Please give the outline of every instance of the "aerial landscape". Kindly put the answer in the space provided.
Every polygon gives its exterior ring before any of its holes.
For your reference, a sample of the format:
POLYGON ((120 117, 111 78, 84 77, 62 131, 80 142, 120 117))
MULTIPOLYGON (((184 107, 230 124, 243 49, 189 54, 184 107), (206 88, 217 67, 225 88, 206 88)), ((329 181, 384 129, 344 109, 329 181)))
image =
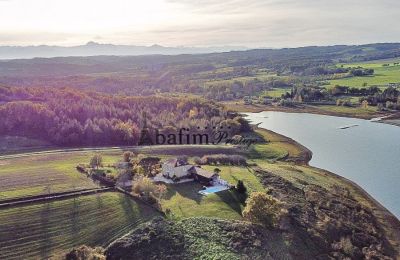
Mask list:
POLYGON ((327 1, 228 1, 223 4, 216 1, 153 0, 145 3, 137 1, 48 1, 0 0, 0 259, 56 259, 79 260, 122 259, 358 259, 400 259, 400 45, 400 30, 394 25, 390 35, 384 31, 399 20, 400 3, 390 0, 380 2, 351 0, 337 5, 327 1), (363 3, 366 11, 362 15, 357 9, 363 3))

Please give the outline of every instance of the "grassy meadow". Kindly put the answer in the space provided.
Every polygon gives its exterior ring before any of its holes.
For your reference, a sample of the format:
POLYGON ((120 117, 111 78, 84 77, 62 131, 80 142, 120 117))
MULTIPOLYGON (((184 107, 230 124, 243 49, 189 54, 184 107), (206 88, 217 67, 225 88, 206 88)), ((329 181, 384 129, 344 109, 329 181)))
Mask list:
MULTIPOLYGON (((380 86, 384 86, 390 83, 400 83, 400 65, 394 65, 393 63, 400 62, 400 59, 388 59, 384 60, 378 60, 365 62, 361 63, 343 64, 343 67, 357 67, 359 66, 365 68, 374 69, 374 76, 354 77, 334 80, 330 80, 330 86, 338 85, 354 87, 362 87, 363 83, 367 83, 367 86, 377 85, 380 86), (391 66, 383 66, 383 64, 388 64, 391 66)), ((341 66, 342 64, 337 65, 341 66)))
POLYGON ((0 259, 36 259, 45 259, 60 251, 83 244, 105 246, 113 240, 123 235, 139 224, 157 215, 154 210, 146 206, 142 206, 133 201, 128 197, 119 193, 111 192, 97 194, 62 200, 4 209, 0 210, 0 259))
MULTIPOLYGON (((94 154, 91 152, 78 152, 74 153, 59 153, 20 157, 11 159, 4 159, 0 160, 0 200, 21 197, 76 190, 90 188, 96 188, 98 187, 91 179, 80 173, 75 168, 78 163, 89 163, 90 157, 94 154)), ((104 164, 113 163, 120 157, 121 152, 110 152, 103 155, 104 164)))
POLYGON ((327 112, 341 114, 345 116, 356 117, 358 118, 373 117, 379 112, 376 106, 368 106, 367 108, 359 107, 351 107, 341 106, 326 105, 322 106, 314 107, 317 108, 322 112, 327 112))

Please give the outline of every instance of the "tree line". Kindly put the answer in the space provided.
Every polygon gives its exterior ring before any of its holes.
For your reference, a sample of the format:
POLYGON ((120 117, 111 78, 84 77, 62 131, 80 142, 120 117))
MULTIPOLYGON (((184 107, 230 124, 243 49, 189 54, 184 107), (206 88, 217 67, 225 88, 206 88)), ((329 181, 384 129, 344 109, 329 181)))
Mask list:
POLYGON ((22 136, 47 140, 54 144, 68 146, 93 145, 133 145, 137 144, 145 116, 148 128, 158 129, 203 126, 213 123, 229 122, 229 114, 220 105, 200 99, 169 98, 157 96, 138 97, 114 96, 96 92, 90 92, 67 88, 24 88, 0 87, 0 135, 9 135, 22 136))

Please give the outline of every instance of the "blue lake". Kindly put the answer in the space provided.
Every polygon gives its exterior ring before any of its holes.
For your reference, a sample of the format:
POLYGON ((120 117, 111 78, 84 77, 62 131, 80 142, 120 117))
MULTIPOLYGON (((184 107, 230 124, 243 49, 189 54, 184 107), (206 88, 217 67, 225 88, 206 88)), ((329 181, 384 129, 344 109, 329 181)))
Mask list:
POLYGON ((359 119, 338 117, 301 113, 268 112, 246 113, 248 119, 253 123, 261 123, 258 127, 270 130, 291 138, 305 146, 313 152, 313 156, 310 165, 330 171, 353 181, 360 186, 395 215, 400 219, 400 127, 359 119), (344 129, 340 127, 349 127, 344 129))

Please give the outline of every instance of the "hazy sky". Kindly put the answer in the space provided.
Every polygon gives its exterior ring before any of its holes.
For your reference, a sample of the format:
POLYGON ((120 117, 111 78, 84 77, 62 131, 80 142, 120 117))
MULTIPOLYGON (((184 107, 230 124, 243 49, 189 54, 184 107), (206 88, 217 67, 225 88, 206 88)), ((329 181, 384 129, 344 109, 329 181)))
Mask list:
POLYGON ((400 0, 227 0, 205 0, 201 1, 191 0, 143 0, 139 1, 117 0, 108 1, 98 0, 0 0, 0 45, 36 45, 40 44, 59 45, 77 45, 92 41, 104 43, 147 45, 158 44, 169 46, 206 46, 239 45, 251 47, 289 47, 310 45, 353 44, 379 42, 400 42, 400 0))

